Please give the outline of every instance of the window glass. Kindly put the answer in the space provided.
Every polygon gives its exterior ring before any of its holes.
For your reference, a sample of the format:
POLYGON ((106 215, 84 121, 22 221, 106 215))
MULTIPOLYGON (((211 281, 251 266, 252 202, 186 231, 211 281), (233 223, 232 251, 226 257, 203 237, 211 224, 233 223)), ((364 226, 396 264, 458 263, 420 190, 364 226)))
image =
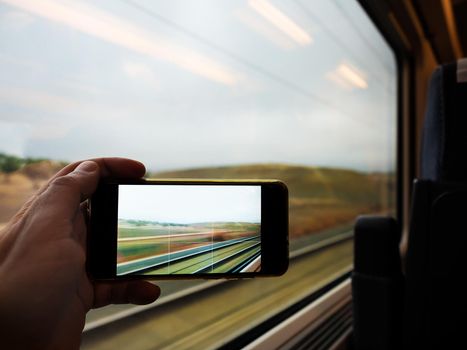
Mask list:
POLYGON ((237 1, 193 0, 152 1, 148 0, 61 0, 0 0, 0 227, 4 225, 31 194, 64 164, 81 159, 102 156, 120 156, 134 158, 145 163, 151 177, 228 178, 279 178, 289 186, 291 264, 288 274, 279 278, 223 282, 190 281, 160 282, 163 292, 161 299, 152 307, 111 306, 89 313, 82 348, 206 348, 219 346, 282 310, 350 269, 352 261, 351 225, 357 214, 394 214, 396 193, 396 85, 397 69, 393 52, 356 1, 252 0, 237 1))

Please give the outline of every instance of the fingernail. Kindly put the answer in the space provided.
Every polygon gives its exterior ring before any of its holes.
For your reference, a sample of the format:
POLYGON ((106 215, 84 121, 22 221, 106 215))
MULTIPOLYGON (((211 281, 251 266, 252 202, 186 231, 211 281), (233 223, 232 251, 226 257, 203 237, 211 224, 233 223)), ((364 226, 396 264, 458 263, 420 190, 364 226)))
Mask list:
POLYGON ((98 166, 95 162, 91 161, 85 161, 81 163, 80 163, 76 169, 74 170, 77 170, 91 173, 97 170, 98 166))

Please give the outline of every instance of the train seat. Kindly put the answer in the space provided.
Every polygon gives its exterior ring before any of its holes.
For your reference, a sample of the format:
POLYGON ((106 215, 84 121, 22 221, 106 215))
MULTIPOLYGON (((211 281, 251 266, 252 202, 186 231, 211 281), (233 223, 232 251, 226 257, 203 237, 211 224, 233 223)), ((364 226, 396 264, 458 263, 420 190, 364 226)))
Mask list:
POLYGON ((396 265, 392 264, 392 270, 380 268, 384 275, 374 273, 375 269, 362 264, 386 266, 398 255, 394 242, 398 243, 400 232, 395 224, 391 224, 391 218, 377 217, 365 217, 358 220, 355 229, 355 247, 353 284, 354 338, 354 349, 382 349, 399 348, 412 349, 416 348, 431 349, 456 348, 464 342, 463 333, 467 325, 467 287, 464 282, 465 268, 467 264, 467 234, 465 227, 467 212, 467 162, 464 155, 467 149, 467 59, 461 59, 456 62, 440 66, 434 71, 430 83, 424 125, 421 153, 420 178, 414 182, 407 254, 405 258, 405 283, 398 275, 396 265), (368 255, 379 258, 372 261, 368 255), (382 256, 387 261, 382 263, 382 256))
POLYGON ((456 62, 440 66, 433 73, 429 88, 427 107, 424 124, 421 158, 420 178, 415 181, 413 189, 410 230, 406 262, 406 295, 404 317, 404 337, 406 348, 418 347, 428 349, 455 348, 464 343, 463 333, 467 324, 465 317, 467 310, 467 287, 464 282, 465 268, 467 264, 467 235, 465 231, 465 219, 467 212, 467 163, 465 159, 467 148, 467 139, 465 135, 467 127, 467 59, 462 59, 456 62))

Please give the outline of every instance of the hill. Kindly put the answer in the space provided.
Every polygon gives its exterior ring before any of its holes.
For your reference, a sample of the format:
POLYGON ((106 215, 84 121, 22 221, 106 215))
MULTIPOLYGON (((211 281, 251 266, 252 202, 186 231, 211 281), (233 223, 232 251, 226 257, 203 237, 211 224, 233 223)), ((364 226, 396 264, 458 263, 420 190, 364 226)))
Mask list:
POLYGON ((394 178, 391 174, 373 173, 369 174, 352 170, 331 168, 298 166, 281 164, 256 164, 252 165, 245 165, 191 169, 176 171, 154 173, 150 176, 157 178, 211 178, 234 179, 278 179, 286 183, 289 189, 290 227, 290 233, 292 237, 315 232, 337 225, 344 225, 354 220, 357 215, 365 213, 377 213, 389 211, 394 205, 394 178))
POLYGON ((233 179, 279 179, 286 183, 292 196, 296 198, 311 198, 331 200, 340 200, 355 203, 379 203, 382 182, 386 182, 387 174, 369 174, 346 169, 311 167, 277 164, 256 164, 254 165, 246 165, 204 168, 191 169, 176 171, 153 173, 149 175, 158 178, 210 178, 233 179))
MULTIPOLYGON (((166 172, 152 173, 150 177, 163 178, 212 178, 235 179, 279 179, 286 183, 289 189, 290 229, 291 238, 316 232, 339 225, 349 225, 358 214, 387 212, 393 207, 394 199, 394 177, 390 174, 373 173, 369 174, 346 169, 298 166, 281 164, 256 164, 232 166, 199 168, 166 172)), ((7 174, 0 172, 0 224, 8 220, 21 206, 42 184, 62 167, 65 163, 43 160, 24 165, 18 170, 7 174)))

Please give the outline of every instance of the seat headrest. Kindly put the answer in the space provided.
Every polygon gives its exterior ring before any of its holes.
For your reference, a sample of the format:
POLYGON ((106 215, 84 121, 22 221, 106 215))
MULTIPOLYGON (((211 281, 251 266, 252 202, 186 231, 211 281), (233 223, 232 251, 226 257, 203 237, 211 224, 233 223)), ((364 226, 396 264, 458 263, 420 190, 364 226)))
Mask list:
POLYGON ((433 73, 430 83, 424 125, 421 158, 421 178, 435 181, 458 182, 467 182, 467 57, 452 63, 440 66, 433 73))

